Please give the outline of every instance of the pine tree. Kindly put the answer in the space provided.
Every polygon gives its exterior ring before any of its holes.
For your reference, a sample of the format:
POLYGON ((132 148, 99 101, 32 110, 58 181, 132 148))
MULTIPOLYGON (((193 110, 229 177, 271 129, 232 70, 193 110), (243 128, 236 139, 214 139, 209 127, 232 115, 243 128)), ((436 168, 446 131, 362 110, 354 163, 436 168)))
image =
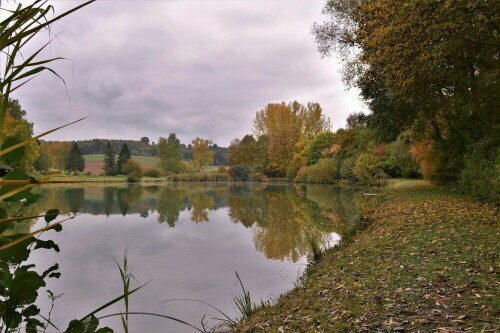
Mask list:
POLYGON ((124 143, 120 151, 117 162, 117 172, 119 173, 123 173, 122 170, 122 166, 130 159, 131 155, 131 154, 128 147, 126 143, 124 143))
POLYGON ((70 153, 69 154, 67 158, 65 167, 67 172, 69 173, 74 172, 75 175, 78 171, 83 171, 85 168, 85 161, 81 152, 76 142, 73 142, 70 153))
POLYGON ((108 141, 107 145, 105 149, 104 164, 103 168, 105 172, 106 175, 114 175, 116 172, 116 166, 115 153, 109 141, 108 141))

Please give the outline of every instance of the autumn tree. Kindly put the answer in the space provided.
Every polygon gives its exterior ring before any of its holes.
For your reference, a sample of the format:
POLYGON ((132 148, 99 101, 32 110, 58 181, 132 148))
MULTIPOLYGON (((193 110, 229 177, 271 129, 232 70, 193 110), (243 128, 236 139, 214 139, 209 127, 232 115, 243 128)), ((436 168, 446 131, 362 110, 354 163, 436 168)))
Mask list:
POLYGON ((110 143, 109 140, 105 149, 104 164, 103 168, 105 172, 106 175, 112 175, 116 173, 116 164, 115 153, 110 143))
POLYGON ((204 166, 211 165, 213 160, 213 152, 210 148, 211 140, 206 140, 198 137, 192 141, 193 151, 193 165, 196 170, 200 171, 204 166))
MULTIPOLYGON (((22 142, 29 139, 33 136, 33 123, 28 122, 26 118, 26 111, 21 106, 17 100, 9 99, 7 112, 6 112, 2 131, 0 131, 0 146, 9 145, 22 142)), ((3 162, 15 168, 20 168, 24 170, 32 170, 35 163, 39 156, 39 147, 37 141, 31 141, 22 148, 24 151, 24 155, 22 158, 14 160, 5 160, 3 162)))
POLYGON ((171 133, 167 139, 160 137, 158 141, 157 155, 159 159, 161 168, 168 173, 174 173, 179 172, 180 168, 180 164, 182 160, 182 153, 180 141, 177 137, 175 133, 171 133))
MULTIPOLYGON (((464 157, 473 155, 474 143, 500 136, 500 104, 496 94, 500 89, 498 58, 500 42, 496 33, 498 29, 498 3, 494 1, 428 1, 420 0, 402 3, 395 0, 351 1, 328 1, 323 11, 330 19, 313 27, 320 52, 325 55, 339 51, 347 61, 344 68, 344 77, 353 85, 359 87, 372 112, 367 123, 378 129, 388 139, 394 140, 398 134, 410 129, 413 142, 425 142, 429 145, 428 154, 422 161, 433 160, 435 182, 457 181, 466 163, 464 157)), ((484 157, 494 166, 495 147, 484 151, 484 157)))
POLYGON ((329 119, 322 115, 321 107, 316 103, 309 103, 306 107, 295 101, 289 104, 281 103, 270 103, 264 109, 257 112, 254 121, 254 133, 259 137, 266 135, 269 139, 269 145, 267 153, 268 160, 267 171, 280 176, 284 176, 287 168, 291 161, 297 143, 301 140, 310 140, 330 126, 329 119))
POLYGON ((126 142, 122 145, 117 161, 117 172, 119 173, 123 173, 122 168, 123 165, 128 162, 128 161, 131 157, 131 154, 128 147, 127 143, 126 142))
POLYGON ((75 175, 78 171, 82 172, 85 168, 85 161, 83 156, 76 142, 73 142, 70 152, 66 160, 65 169, 67 173, 71 173, 72 171, 75 175))

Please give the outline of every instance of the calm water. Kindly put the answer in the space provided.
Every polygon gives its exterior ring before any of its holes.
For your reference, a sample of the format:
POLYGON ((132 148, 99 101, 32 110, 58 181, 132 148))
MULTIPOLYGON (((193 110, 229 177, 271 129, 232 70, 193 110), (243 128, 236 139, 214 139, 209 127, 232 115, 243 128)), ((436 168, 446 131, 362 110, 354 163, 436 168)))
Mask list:
MULTIPOLYGON (((56 299, 51 316, 53 323, 61 329, 66 328, 69 320, 80 317, 121 294, 122 286, 115 258, 120 262, 126 249, 135 279, 134 287, 149 281, 147 285, 130 297, 130 311, 152 312, 176 317, 198 326, 204 314, 208 314, 206 319, 220 315, 205 305, 191 301, 165 301, 173 299, 193 299, 208 302, 232 317, 235 313, 231 297, 241 293, 235 274, 239 274, 254 301, 273 299, 296 284, 308 260, 311 240, 323 246, 335 245, 343 233, 355 227, 359 217, 359 211, 375 199, 355 192, 323 186, 257 185, 208 185, 129 186, 64 188, 58 187, 41 189, 42 198, 33 209, 39 212, 56 207, 66 213, 78 212, 83 214, 64 223, 62 233, 48 232, 41 237, 51 239, 59 245, 61 252, 35 250, 30 258, 39 271, 56 263, 60 264, 61 279, 48 279, 47 288, 60 297, 56 299)), ((130 316, 130 332, 192 332, 193 330, 165 319, 140 316, 130 316)), ((50 300, 42 291, 37 302, 47 315, 50 308, 50 300)), ((122 331, 118 318, 101 321, 118 332, 122 331)), ((101 315, 118 312, 125 308, 122 303, 103 311, 101 315)))

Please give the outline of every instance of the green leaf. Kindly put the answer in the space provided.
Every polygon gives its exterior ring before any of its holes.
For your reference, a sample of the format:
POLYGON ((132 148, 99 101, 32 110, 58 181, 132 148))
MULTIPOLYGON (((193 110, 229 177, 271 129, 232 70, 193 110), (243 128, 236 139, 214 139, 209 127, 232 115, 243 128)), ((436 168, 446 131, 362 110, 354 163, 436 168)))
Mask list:
POLYGON ((32 304, 27 307, 22 311, 22 315, 26 317, 32 317, 37 315, 40 313, 40 309, 35 305, 32 304))
POLYGON ((62 230, 63 228, 61 224, 58 224, 53 227, 51 229, 56 231, 57 232, 63 231, 62 230))
POLYGON ((31 193, 25 197, 26 200, 25 205, 27 206, 31 204, 36 203, 36 201, 41 198, 42 198, 42 195, 34 193, 31 193))
MULTIPOLYGON (((6 162, 4 163, 10 164, 18 162, 22 160, 22 159, 25 155, 25 146, 22 146, 2 156, 2 159, 6 162)), ((0 150, 4 150, 15 145, 19 144, 21 142, 16 138, 12 137, 8 137, 3 143, 1 146, 0 150)))
POLYGON ((14 169, 13 171, 6 174, 3 179, 6 180, 29 180, 30 178, 30 176, 19 169, 14 169))
POLYGON ((12 280, 8 283, 8 287, 7 296, 12 300, 16 300, 17 306, 30 304, 34 303, 38 295, 38 289, 46 285, 43 279, 37 272, 28 270, 36 265, 25 265, 27 266, 22 266, 17 269, 12 280))
POLYGON ((7 213, 4 209, 0 207, 0 219, 4 219, 7 218, 7 213))
MULTIPOLYGON (((30 179, 29 175, 18 169, 16 169, 11 172, 7 173, 3 179, 4 180, 28 180, 30 179)), ((22 200, 27 198, 31 192, 31 188, 27 188, 19 192, 4 199, 4 201, 9 202, 14 202, 22 200)), ((1 196, 26 185, 9 185, 7 186, 2 186, 0 189, 0 196, 1 196)))
POLYGON ((110 328, 108 327, 106 327, 98 329, 95 333, 111 333, 115 332, 110 328))
MULTIPOLYGON (((0 251, 0 262, 4 261, 12 264, 18 264, 24 261, 29 257, 30 251, 28 248, 32 241, 32 238, 23 241, 10 247, 0 251)), ((14 240, 20 238, 25 234, 17 234, 9 236, 1 237, 0 235, 0 246, 6 245, 14 240)))
POLYGON ((60 250, 57 244, 53 243, 55 242, 51 240, 43 241, 45 240, 36 239, 36 238, 33 240, 36 245, 35 245, 34 249, 44 248, 45 249, 53 249, 57 252, 61 251, 60 250))
POLYGON ((43 272, 42 277, 43 278, 44 278, 58 272, 56 272, 59 268, 59 264, 57 263, 55 264, 43 272))
POLYGON ((49 223, 53 220, 56 219, 59 213, 59 210, 57 209, 51 209, 46 212, 45 220, 48 224, 49 223))

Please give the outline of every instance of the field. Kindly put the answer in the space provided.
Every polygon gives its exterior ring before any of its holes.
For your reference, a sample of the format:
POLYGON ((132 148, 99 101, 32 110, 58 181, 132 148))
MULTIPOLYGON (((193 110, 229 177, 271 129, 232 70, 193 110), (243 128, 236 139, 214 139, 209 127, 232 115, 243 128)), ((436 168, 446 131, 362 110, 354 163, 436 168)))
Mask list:
MULTIPOLYGON (((92 155, 84 155, 85 163, 85 173, 90 172, 91 174, 98 175, 102 174, 104 172, 103 168, 104 164, 103 162, 104 158, 104 154, 96 154, 92 155)), ((138 162, 143 170, 145 170, 156 167, 158 160, 154 157, 136 156, 132 156, 132 160, 138 162)))

